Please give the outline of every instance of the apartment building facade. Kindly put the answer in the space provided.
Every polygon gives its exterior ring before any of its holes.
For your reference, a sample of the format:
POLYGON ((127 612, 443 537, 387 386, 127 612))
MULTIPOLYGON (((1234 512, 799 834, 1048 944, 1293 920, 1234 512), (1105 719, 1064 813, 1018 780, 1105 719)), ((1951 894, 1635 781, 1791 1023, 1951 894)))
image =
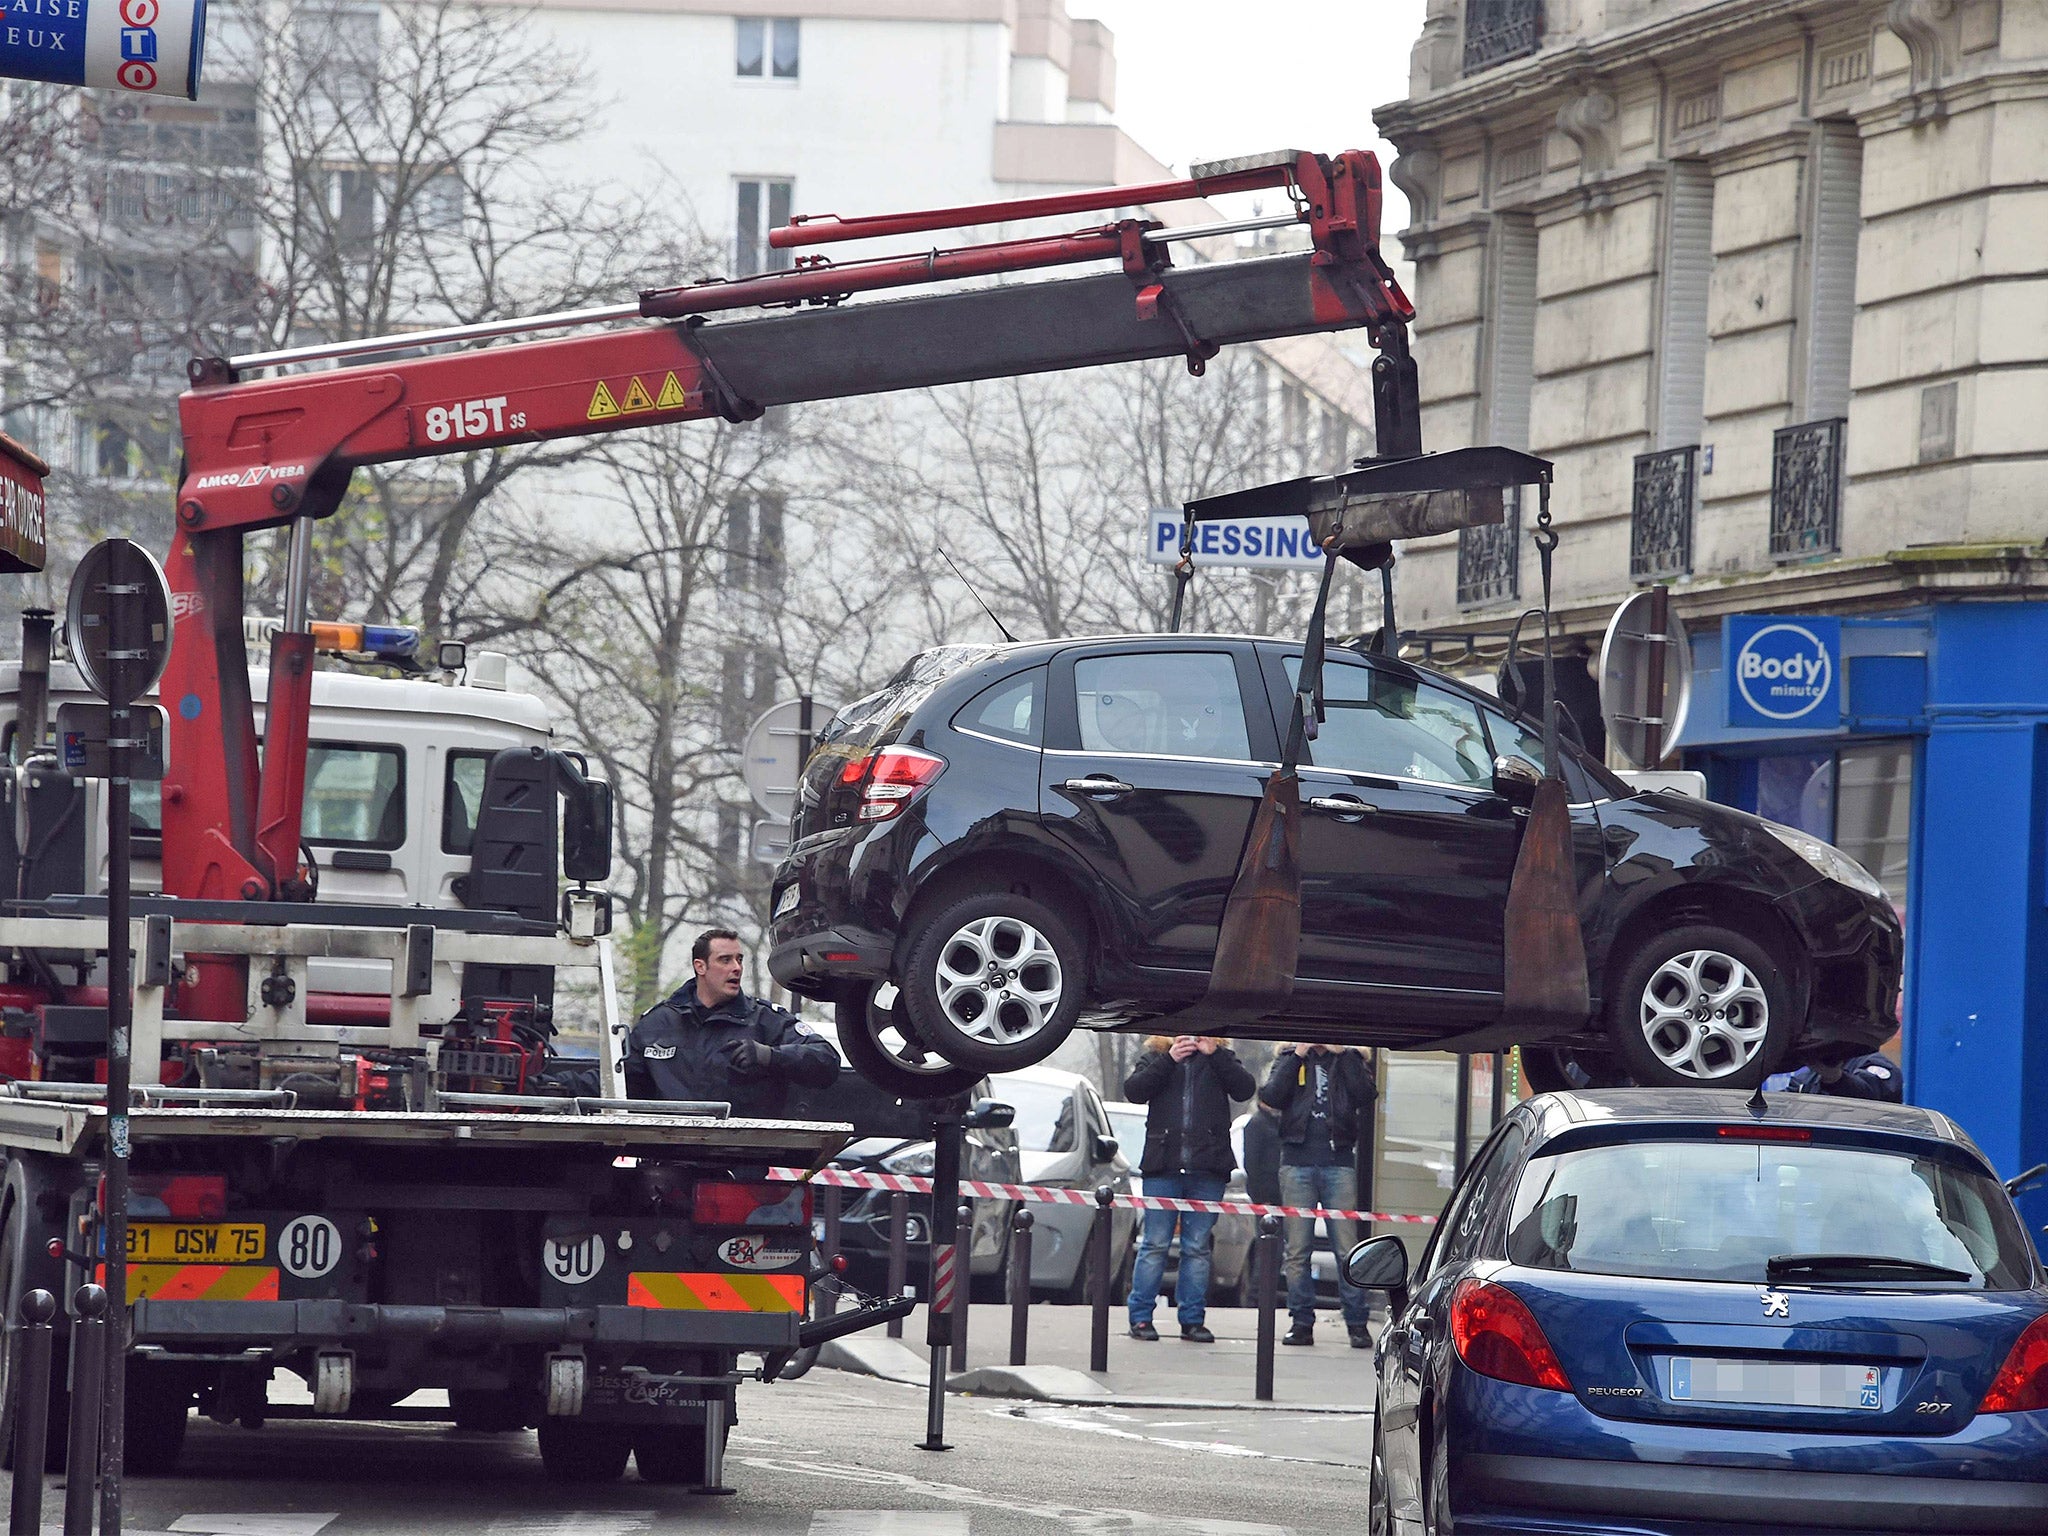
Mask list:
MULTIPOLYGON (((1427 446, 1502 441, 1556 461, 1557 594, 1566 630, 1588 657, 1619 599, 1661 581, 1691 633, 1692 710, 1676 745, 1716 798, 1806 828, 1853 852, 1885 882, 1909 921, 1906 1062, 1917 1099, 1958 1108, 2000 1159, 2048 1155, 2048 1121, 2023 1106, 2024 1064, 2048 1047, 2048 1004, 2038 993, 2048 942, 2037 869, 2048 783, 2048 515, 2037 487, 2048 442, 2048 7, 2012 0, 1430 0, 1406 99, 1377 111, 1380 129, 1402 149, 1392 176, 1409 193, 1427 446), (1755 650, 1764 619, 1831 683, 1799 708, 1758 711, 1742 685, 1788 659, 1755 650)), ((1529 503, 1505 525, 1412 549, 1404 564, 1405 621, 1480 656, 1536 595, 1529 503)))

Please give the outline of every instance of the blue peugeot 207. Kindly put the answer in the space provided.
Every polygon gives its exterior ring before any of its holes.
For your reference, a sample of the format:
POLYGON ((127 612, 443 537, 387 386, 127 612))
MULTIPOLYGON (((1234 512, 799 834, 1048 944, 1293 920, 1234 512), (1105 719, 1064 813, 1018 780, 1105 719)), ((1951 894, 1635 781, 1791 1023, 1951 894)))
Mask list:
POLYGON ((1694 1088, 1539 1095, 1505 1116, 1459 1183, 1412 1276, 1399 1238, 1372 1238, 1346 1258, 1353 1280, 1390 1293, 1393 1314, 1380 1339, 1369 1531, 1471 1536, 1599 1532, 1646 1536, 1731 1536, 1737 1532, 2048 1532, 2048 1284, 2008 1193, 1969 1138, 1937 1112, 1819 1097, 1750 1096, 1694 1088))

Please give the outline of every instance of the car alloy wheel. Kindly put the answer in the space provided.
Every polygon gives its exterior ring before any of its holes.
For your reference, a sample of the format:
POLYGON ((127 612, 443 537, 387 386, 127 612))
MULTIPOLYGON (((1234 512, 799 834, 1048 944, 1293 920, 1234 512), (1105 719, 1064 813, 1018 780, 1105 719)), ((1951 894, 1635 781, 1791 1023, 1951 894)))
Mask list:
POLYGON ((840 1052, 859 1075, 893 1097, 910 1101, 947 1098, 972 1091, 981 1074, 952 1064, 918 1038, 905 1021, 900 991, 894 984, 856 982, 833 999, 840 1052))
POLYGON ((957 930, 941 949, 936 963, 938 1003, 951 1023, 969 1037, 997 1046, 1016 1044, 1042 1032, 1060 1005, 1065 980, 1058 953, 1044 934, 1017 917, 995 915, 974 919, 957 930))
POLYGON ((1651 1052, 1673 1072, 1705 1083, 1725 1078, 1749 1065, 1764 1045, 1770 1026, 1770 1001, 1760 981, 1738 958, 1715 950, 1695 949, 1672 956, 1655 969, 1638 1000, 1640 1027, 1651 1052))
POLYGON ((899 1009, 921 1041, 956 1065, 992 1073, 1013 1070, 1044 1060, 1071 1032, 1086 990, 1086 949, 1062 914, 1030 896, 1012 892, 972 892, 918 921, 906 949, 899 1009))

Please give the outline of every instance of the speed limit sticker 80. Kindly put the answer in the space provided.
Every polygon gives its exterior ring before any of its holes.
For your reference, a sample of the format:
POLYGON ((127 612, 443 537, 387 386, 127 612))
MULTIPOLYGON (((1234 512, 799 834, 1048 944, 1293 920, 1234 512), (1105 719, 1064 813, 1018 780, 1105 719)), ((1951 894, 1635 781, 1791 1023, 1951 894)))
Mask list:
POLYGON ((323 1216, 300 1216, 292 1219, 278 1232, 276 1243, 276 1258, 287 1272, 299 1279, 319 1279, 334 1270, 342 1258, 342 1237, 336 1225, 323 1216))

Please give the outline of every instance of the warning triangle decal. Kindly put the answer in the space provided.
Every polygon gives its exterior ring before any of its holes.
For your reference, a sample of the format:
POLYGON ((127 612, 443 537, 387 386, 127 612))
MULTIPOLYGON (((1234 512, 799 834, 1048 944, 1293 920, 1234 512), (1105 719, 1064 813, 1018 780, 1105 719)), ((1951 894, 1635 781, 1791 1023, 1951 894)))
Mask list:
POLYGON ((687 397, 674 372, 670 371, 667 375, 656 402, 657 408, 663 410, 680 409, 687 405, 687 397))
POLYGON ((597 385, 587 411, 587 419, 596 420, 613 417, 620 414, 620 407, 606 384, 600 381, 597 385))
POLYGON ((637 376, 632 379, 621 409, 626 413, 635 413, 649 411, 655 409, 654 402, 642 381, 637 376))

